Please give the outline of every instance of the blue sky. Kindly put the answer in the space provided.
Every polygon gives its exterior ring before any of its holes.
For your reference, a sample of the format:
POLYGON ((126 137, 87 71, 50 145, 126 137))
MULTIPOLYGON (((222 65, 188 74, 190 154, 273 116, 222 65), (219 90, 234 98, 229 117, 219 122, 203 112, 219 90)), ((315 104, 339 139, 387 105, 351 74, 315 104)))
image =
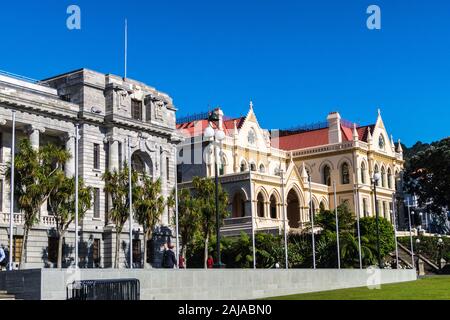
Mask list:
POLYGON ((129 77, 140 80, 170 94, 179 110, 179 116, 208 110, 208 106, 222 106, 231 117, 245 113, 252 98, 261 125, 266 128, 285 128, 324 120, 330 111, 339 111, 344 118, 363 124, 374 123, 379 107, 388 130, 409 146, 418 140, 428 142, 449 136, 450 102, 450 8, 448 1, 432 0, 361 1, 357 0, 334 1, 232 0, 110 1, 103 0, 3 1, 0 13, 1 48, 0 53, 0 69, 38 79, 84 67, 107 73, 123 74, 123 23, 127 16, 129 23, 129 77), (382 30, 368 30, 366 26, 366 9, 372 3, 381 7, 382 30), (67 30, 66 25, 66 9, 71 3, 81 7, 81 30, 67 30))

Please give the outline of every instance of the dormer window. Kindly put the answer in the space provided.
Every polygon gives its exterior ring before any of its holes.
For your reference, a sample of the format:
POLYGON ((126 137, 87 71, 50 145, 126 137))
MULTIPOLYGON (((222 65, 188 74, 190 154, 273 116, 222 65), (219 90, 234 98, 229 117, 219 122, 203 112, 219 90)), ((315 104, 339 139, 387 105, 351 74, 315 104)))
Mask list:
POLYGON ((250 130, 248 134, 248 142, 250 145, 254 145, 256 141, 256 134, 254 129, 253 128, 251 129, 250 130))
POLYGON ((385 148, 385 140, 383 135, 380 135, 379 138, 379 142, 378 140, 379 146, 379 148, 382 150, 386 149, 385 148))

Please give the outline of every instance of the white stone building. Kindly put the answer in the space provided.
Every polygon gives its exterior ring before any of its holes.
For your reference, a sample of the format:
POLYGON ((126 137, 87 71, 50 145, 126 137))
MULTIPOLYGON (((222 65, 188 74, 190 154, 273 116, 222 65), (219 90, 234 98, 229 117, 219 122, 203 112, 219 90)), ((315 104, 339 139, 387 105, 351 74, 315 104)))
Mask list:
MULTIPOLYGON (((176 110, 170 96, 140 82, 85 69, 81 69, 37 82, 8 74, 0 74, 0 244, 9 245, 10 183, 3 177, 11 156, 12 110, 16 110, 16 146, 22 138, 29 138, 36 148, 47 143, 54 143, 67 148, 73 156, 75 145, 75 123, 79 124, 80 131, 79 152, 79 175, 87 185, 95 188, 92 207, 80 223, 80 267, 112 267, 115 242, 114 226, 108 222, 108 198, 104 192, 103 173, 107 170, 119 170, 127 158, 128 137, 131 137, 132 163, 135 169, 144 170, 156 179, 161 178, 164 195, 168 195, 175 186, 175 164, 176 144, 179 139, 176 132, 176 110)), ((44 204, 39 215, 39 221, 30 232, 28 246, 27 267, 53 267, 56 262, 56 243, 53 218, 44 204)), ((20 261, 20 245, 23 238, 23 217, 17 209, 14 215, 14 261, 20 261)), ((164 242, 170 237, 170 225, 172 213, 167 209, 161 220, 161 226, 155 237, 164 242)), ((65 240, 64 253, 65 266, 74 260, 74 229, 72 225, 65 240)), ((142 261, 143 244, 140 226, 135 223, 133 249, 134 261, 142 261)), ((122 265, 126 264, 129 240, 127 223, 124 230, 120 259, 122 265)), ((157 265, 159 246, 153 243, 149 258, 157 265)), ((64 168, 69 177, 74 174, 75 164, 73 157, 64 168)))

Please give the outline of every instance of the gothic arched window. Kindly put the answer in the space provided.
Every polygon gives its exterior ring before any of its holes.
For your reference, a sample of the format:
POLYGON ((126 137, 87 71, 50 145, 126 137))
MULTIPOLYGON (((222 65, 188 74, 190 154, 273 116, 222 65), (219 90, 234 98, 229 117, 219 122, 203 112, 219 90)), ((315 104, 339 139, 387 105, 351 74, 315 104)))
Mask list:
POLYGON ((331 170, 329 166, 327 164, 323 169, 323 184, 328 185, 326 186, 331 186, 331 170))
POLYGON ((347 163, 343 163, 341 167, 341 180, 342 184, 349 184, 350 182, 350 178, 349 165, 347 163))
POLYGON ((366 183, 366 178, 367 170, 365 162, 362 162, 361 165, 361 183, 364 184, 366 183))
POLYGON ((248 142, 250 145, 254 145, 256 141, 256 133, 254 129, 252 128, 251 128, 248 133, 248 142))

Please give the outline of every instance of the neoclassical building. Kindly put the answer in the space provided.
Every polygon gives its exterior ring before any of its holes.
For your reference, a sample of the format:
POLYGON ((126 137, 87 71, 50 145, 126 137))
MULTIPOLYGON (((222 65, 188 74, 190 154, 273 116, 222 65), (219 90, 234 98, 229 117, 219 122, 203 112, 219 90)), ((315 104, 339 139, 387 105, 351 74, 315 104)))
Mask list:
MULTIPOLYGON (((222 233, 226 235, 236 235, 243 231, 251 232, 253 222, 256 231, 277 233, 283 230, 285 208, 288 228, 292 232, 301 232, 310 220, 310 212, 318 213, 321 207, 332 210, 335 206, 334 195, 334 185, 336 189, 337 205, 346 202, 354 213, 362 217, 375 215, 375 206, 378 205, 380 215, 390 220, 394 205, 394 199, 401 198, 400 178, 404 162, 400 143, 396 145, 385 128, 380 112, 373 125, 362 126, 343 120, 337 112, 330 113, 325 122, 310 126, 287 130, 275 130, 269 131, 260 127, 252 103, 246 116, 235 118, 225 117, 222 109, 216 109, 219 121, 209 124, 207 113, 178 120, 177 127, 186 139, 179 145, 178 164, 178 188, 189 188, 194 176, 214 177, 214 158, 216 157, 219 164, 220 182, 229 195, 231 216, 225 220, 222 233), (213 142, 204 138, 204 129, 210 125, 225 132, 225 137, 217 154, 213 152, 213 142), (375 172, 380 172, 381 178, 377 185, 377 204, 375 204, 372 180, 375 172)), ((396 210, 397 217, 401 210, 396 210)))
MULTIPOLYGON (((143 83, 109 74, 104 74, 86 69, 81 69, 37 82, 4 73, 0 76, 0 243, 8 245, 10 201, 10 184, 4 177, 5 170, 11 159, 12 123, 12 110, 16 110, 16 146, 23 139, 29 139, 35 148, 50 143, 66 148, 73 155, 75 146, 75 125, 79 123, 79 174, 85 184, 94 188, 93 202, 85 217, 80 223, 80 265, 86 267, 111 267, 114 260, 115 235, 113 226, 108 219, 110 200, 104 190, 103 173, 107 170, 120 170, 128 158, 127 148, 129 137, 131 142, 132 164, 134 169, 145 172, 162 181, 163 194, 167 196, 175 186, 175 166, 176 144, 180 139, 176 131, 176 110, 169 96, 143 83)), ((56 262, 56 241, 54 229, 55 222, 44 203, 41 209, 38 222, 29 234, 27 267, 53 266, 56 262)), ((23 232, 23 217, 14 203, 14 261, 20 261, 23 232)), ((142 228, 135 222, 133 228, 134 235, 133 250, 134 261, 140 261, 142 249, 142 228)), ((70 227, 64 246, 64 260, 66 265, 73 261, 74 241, 74 226, 70 227)), ((129 242, 127 222, 122 235, 123 240, 120 252, 120 261, 124 265, 128 254, 129 242)), ((161 220, 161 230, 167 230, 162 236, 168 236, 172 213, 167 208, 161 220)), ((68 176, 74 176, 75 164, 73 156, 64 168, 68 176)), ((151 250, 149 259, 158 259, 158 246, 151 250)))

